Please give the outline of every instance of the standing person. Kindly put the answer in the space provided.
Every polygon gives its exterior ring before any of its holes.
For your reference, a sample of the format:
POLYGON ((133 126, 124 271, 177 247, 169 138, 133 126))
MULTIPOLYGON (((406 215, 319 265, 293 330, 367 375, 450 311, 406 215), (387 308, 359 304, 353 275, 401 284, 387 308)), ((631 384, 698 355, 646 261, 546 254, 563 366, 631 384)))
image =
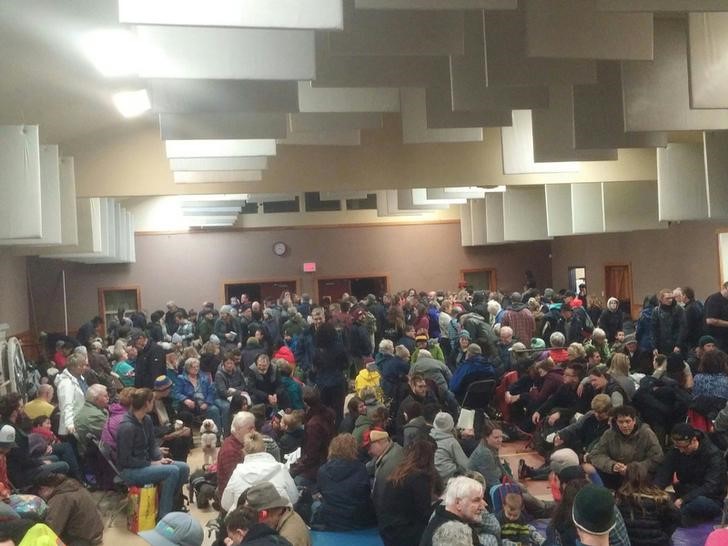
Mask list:
POLYGON ((137 351, 137 358, 135 364, 135 371, 134 386, 137 388, 145 388, 152 389, 156 378, 161 375, 165 375, 167 370, 164 350, 157 344, 150 341, 146 334, 141 329, 133 329, 130 333, 130 343, 137 351))
POLYGON ((719 348, 724 351, 728 351, 728 282, 724 282, 718 292, 711 295, 706 299, 704 312, 706 329, 705 333, 716 339, 719 348))
POLYGON ((291 467, 291 474, 295 477, 297 486, 303 486, 315 484, 319 467, 325 462, 327 458, 329 445, 336 433, 335 417, 333 411, 323 404, 319 391, 307 388, 304 392, 304 403, 307 409, 304 424, 304 435, 301 450, 301 457, 291 467))
POLYGON ((626 469, 625 482, 617 492, 617 505, 625 523, 630 540, 632 546, 657 546, 670 543, 672 535, 681 522, 680 511, 672 502, 668 493, 652 484, 644 467, 631 462, 626 469))
POLYGON ((686 325, 687 329, 686 342, 688 349, 692 349, 698 346, 698 343, 704 331, 705 313, 704 305, 699 301, 695 299, 695 293, 692 287, 686 287, 682 289, 683 293, 683 300, 686 317, 686 325))
POLYGON ((188 464, 163 457, 156 443, 153 424, 148 414, 154 409, 154 393, 149 389, 144 388, 136 390, 132 396, 131 412, 126 415, 119 427, 117 435, 117 463, 123 481, 130 485, 141 485, 161 483, 161 491, 159 502, 158 518, 160 519, 177 507, 181 507, 182 486, 189 480, 190 470, 188 464))
POLYGON ((522 300, 522 295, 515 291, 511 296, 511 304, 504 313, 501 322, 501 326, 508 326, 512 328, 514 339, 529 347, 535 331, 535 321, 531 312, 522 300))
POLYGON ((659 306, 653 310, 651 323, 652 337, 656 353, 667 354, 674 352, 686 352, 687 323, 684 310, 674 299, 672 289, 662 289, 658 294, 659 306))
POLYGON ((424 438, 413 442, 405 451, 402 459, 385 481, 382 505, 378 522, 380 534, 385 546, 417 546, 428 523, 432 510, 432 503, 441 486, 434 465, 434 449, 432 443, 424 438))
POLYGON ((674 504, 682 513, 684 525, 695 525, 698 521, 709 520, 721 513, 723 500, 725 496, 728 479, 726 475, 726 463, 722 453, 710 441, 704 434, 686 423, 679 423, 672 429, 671 436, 674 445, 668 452, 655 477, 654 484, 661 488, 673 483, 676 497, 674 504), (672 480, 675 475, 677 480, 672 480))
POLYGON ((346 395, 346 381, 345 372, 348 368, 349 363, 347 354, 344 348, 338 340, 336 329, 332 325, 327 323, 320 327, 316 334, 315 341, 315 349, 313 357, 313 380, 320 392, 322 404, 334 410, 336 426, 340 425, 343 415, 343 408, 346 395))
POLYGON ((615 340, 617 332, 623 330, 623 314, 619 306, 619 300, 614 297, 610 297, 607 302, 607 308, 603 310, 596 325, 606 333, 607 341, 612 344, 615 340))
POLYGON ((56 385, 58 393, 60 416, 58 431, 59 436, 72 436, 75 432, 75 427, 74 420, 76 415, 81 409, 85 402, 85 393, 81 379, 85 363, 85 359, 81 354, 74 353, 68 359, 66 367, 56 380, 56 385))

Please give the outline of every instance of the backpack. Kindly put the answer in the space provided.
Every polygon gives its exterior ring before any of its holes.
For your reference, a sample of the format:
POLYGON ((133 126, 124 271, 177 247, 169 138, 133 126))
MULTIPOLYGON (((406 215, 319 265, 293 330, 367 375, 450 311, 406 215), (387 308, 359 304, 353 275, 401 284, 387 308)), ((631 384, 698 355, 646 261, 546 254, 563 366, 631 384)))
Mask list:
POLYGON ((196 504, 199 509, 207 508, 211 500, 213 500, 217 486, 217 472, 207 472, 203 469, 200 469, 191 474, 188 487, 189 493, 189 502, 193 503, 196 494, 197 499, 196 504))

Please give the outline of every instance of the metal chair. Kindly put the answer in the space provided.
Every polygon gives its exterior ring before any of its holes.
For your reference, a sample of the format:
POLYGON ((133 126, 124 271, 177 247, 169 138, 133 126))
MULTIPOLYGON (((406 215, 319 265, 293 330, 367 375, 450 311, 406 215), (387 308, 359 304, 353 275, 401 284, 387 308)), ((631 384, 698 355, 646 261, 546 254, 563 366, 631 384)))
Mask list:
POLYGON ((119 471, 112 458, 110 448, 102 442, 89 434, 86 439, 95 446, 108 465, 114 473, 113 483, 114 485, 113 489, 104 491, 102 496, 97 503, 97 507, 100 507, 105 500, 117 497, 116 506, 104 514, 105 516, 111 514, 108 527, 112 527, 117 516, 127 509, 129 503, 128 494, 128 487, 121 476, 119 471))
POLYGON ((496 382, 494 379, 486 379, 472 382, 468 387, 462 402, 462 407, 473 410, 480 410, 485 411, 489 406, 495 392, 496 382))

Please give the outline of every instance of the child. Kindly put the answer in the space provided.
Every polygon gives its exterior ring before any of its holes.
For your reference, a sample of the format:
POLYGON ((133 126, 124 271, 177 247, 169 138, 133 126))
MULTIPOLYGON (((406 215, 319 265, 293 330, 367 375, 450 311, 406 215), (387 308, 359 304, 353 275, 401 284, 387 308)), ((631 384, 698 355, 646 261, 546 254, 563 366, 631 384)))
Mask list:
POLYGON ((293 370, 292 366, 286 361, 281 358, 278 362, 278 369, 281 376, 281 384, 287 395, 290 405, 290 409, 295 410, 300 410, 304 409, 302 388, 300 384, 291 377, 293 370))
POLYGON ((304 433, 303 422, 303 416, 301 411, 293 411, 292 413, 283 415, 281 422, 281 429, 283 433, 279 440, 279 444, 282 455, 287 455, 302 446, 304 433))
POLYGON ((526 522, 523 512, 523 499, 521 495, 516 493, 508 493, 505 497, 502 510, 495 515, 501 526, 501 536, 503 546, 510 546, 513 544, 519 544, 523 546, 539 546, 545 542, 545 537, 540 534, 534 527, 526 522))
POLYGON ((33 426, 28 437, 28 446, 29 452, 32 457, 44 457, 52 454, 52 446, 60 442, 51 429, 51 421, 49 417, 40 415, 33 420, 33 426))
POLYGON ((380 385, 381 381, 381 376, 374 360, 370 359, 366 364, 364 368, 360 370, 355 379, 355 389, 357 393, 361 394, 364 389, 368 387, 373 389, 378 402, 382 404, 384 400, 382 389, 380 385))
POLYGON ((615 340, 611 346, 611 353, 622 352, 625 345, 624 343, 625 339, 625 332, 621 330, 616 332, 615 340))
POLYGON ((119 378, 124 387, 134 387, 135 368, 128 362, 128 355, 124 349, 117 349, 114 353, 114 357, 115 363, 112 368, 112 373, 116 374, 119 378))

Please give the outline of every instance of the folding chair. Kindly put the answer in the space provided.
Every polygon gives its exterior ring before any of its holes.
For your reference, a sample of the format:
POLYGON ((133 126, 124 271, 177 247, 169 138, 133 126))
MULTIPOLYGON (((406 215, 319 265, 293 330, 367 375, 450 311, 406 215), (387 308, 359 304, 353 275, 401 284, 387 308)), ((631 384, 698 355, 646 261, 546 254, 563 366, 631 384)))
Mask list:
POLYGON ((468 387, 462 402, 462 407, 473 410, 480 410, 485 411, 489 406, 494 394, 496 383, 494 379, 473 381, 468 387))
POLYGON ((128 496, 128 487, 120 475, 120 473, 111 456, 111 452, 108 446, 101 442, 90 434, 87 437, 89 442, 95 445, 101 455, 114 473, 113 483, 114 485, 113 489, 104 491, 102 496, 97 503, 97 507, 100 507, 105 500, 118 496, 116 507, 105 514, 111 513, 108 528, 112 527, 117 516, 123 512, 127 507, 129 503, 128 496))

